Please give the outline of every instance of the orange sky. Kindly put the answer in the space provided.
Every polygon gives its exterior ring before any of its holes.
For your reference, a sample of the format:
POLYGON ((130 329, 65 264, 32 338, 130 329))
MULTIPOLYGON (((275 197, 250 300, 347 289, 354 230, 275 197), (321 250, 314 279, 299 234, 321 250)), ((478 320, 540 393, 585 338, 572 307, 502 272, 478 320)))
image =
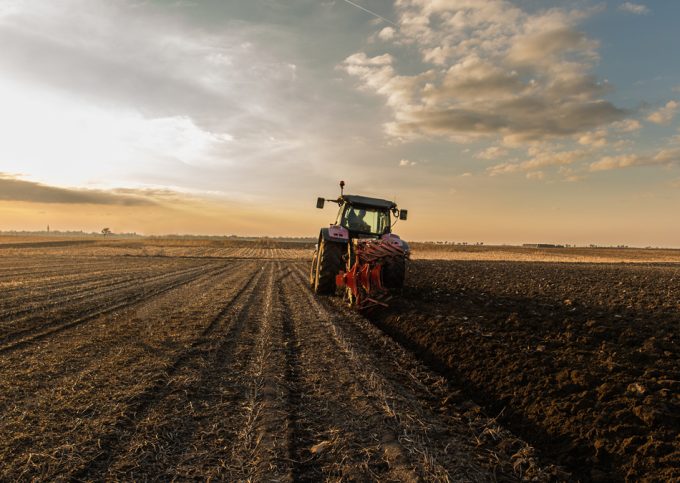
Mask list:
MULTIPOLYGON (((659 217, 656 203, 676 203, 680 200, 660 196, 617 200, 617 204, 607 209, 592 210, 586 198, 579 202, 572 199, 555 200, 550 204, 536 204, 532 196, 509 195, 501 198, 488 196, 477 186, 463 188, 439 200, 435 193, 417 196, 412 192, 402 197, 402 207, 409 209, 409 219, 396 224, 395 232, 411 240, 444 240, 473 243, 479 241, 491 244, 535 242, 645 246, 677 246, 680 233, 674 212, 659 217), (658 213, 653 219, 647 216, 652 210, 658 213), (432 204, 441 204, 437 210, 430 209, 432 204)), ((147 205, 110 205, 0 201, 1 230, 42 230, 49 224, 52 230, 80 230, 97 232, 106 226, 117 232, 134 232, 150 235, 181 233, 220 235, 316 236, 318 229, 334 220, 337 209, 333 203, 327 203, 324 210, 315 209, 315 195, 337 196, 337 188, 331 184, 326 190, 307 193, 305 198, 295 198, 282 205, 250 205, 243 203, 193 197, 166 198, 147 205)), ((377 195, 389 196, 384 192, 377 195)))

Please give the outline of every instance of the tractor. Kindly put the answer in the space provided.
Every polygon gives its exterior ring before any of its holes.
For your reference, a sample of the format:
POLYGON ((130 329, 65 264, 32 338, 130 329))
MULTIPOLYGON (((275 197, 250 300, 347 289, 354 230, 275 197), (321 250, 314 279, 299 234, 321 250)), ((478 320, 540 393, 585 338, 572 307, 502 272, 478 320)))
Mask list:
POLYGON ((312 259, 309 279, 310 287, 315 294, 324 295, 341 294, 350 306, 362 312, 385 306, 394 293, 403 287, 407 261, 410 253, 408 244, 391 231, 398 220, 407 220, 407 209, 399 209, 393 201, 356 195, 344 194, 345 182, 340 181, 341 194, 337 199, 318 198, 316 208, 323 209, 326 202, 336 203, 339 207, 336 221, 327 228, 321 229, 312 259))

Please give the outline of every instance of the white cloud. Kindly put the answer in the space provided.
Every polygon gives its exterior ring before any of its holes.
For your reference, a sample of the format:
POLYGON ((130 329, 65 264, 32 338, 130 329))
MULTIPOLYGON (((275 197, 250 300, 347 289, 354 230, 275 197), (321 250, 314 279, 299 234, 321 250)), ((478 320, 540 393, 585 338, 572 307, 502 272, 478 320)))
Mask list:
POLYGON ((625 154, 627 155, 609 156, 602 157, 599 161, 595 162, 590 165, 590 171, 602 171, 623 168, 646 164, 648 160, 637 154, 625 154))
POLYGON ((378 33, 378 37, 382 40, 386 41, 390 40, 394 37, 395 33, 395 29, 391 27, 385 27, 378 33))
POLYGON ((395 117, 385 126, 387 133, 398 138, 443 137, 458 141, 495 137, 507 144, 521 145, 526 142, 584 134, 620 120, 626 113, 601 97, 610 88, 606 82, 598 82, 590 72, 598 58, 598 44, 576 28, 594 10, 570 10, 555 8, 528 14, 505 0, 479 2, 452 1, 400 0, 396 3, 400 27, 394 31, 394 42, 418 48, 426 67, 414 75, 399 74, 396 59, 388 54, 370 57, 361 51, 348 57, 342 65, 346 72, 360 80, 361 87, 384 96, 395 117))
POLYGON ((495 176, 505 174, 514 173, 520 171, 522 166, 518 163, 505 162, 507 163, 501 163, 493 166, 487 169, 488 176, 495 176))
POLYGON ((642 124, 638 120, 634 119, 626 119, 612 124, 612 128, 621 132, 627 133, 636 131, 642 128, 642 124))
POLYGON ((557 151, 547 148, 535 147, 529 149, 529 153, 532 157, 521 164, 523 169, 532 169, 551 166, 562 166, 572 164, 586 156, 586 152, 582 150, 577 150, 557 151))
POLYGON ((676 114, 680 105, 677 101, 672 100, 667 102, 665 106, 650 114, 647 118, 648 121, 658 124, 667 124, 672 121, 676 114))
POLYGON ((399 166, 402 167, 411 167, 417 165, 417 162, 406 159, 401 159, 399 163, 399 166))
POLYGON ((496 146, 491 146, 480 152, 474 156, 479 159, 489 160, 498 159, 503 157, 507 155, 508 151, 502 147, 496 146))
POLYGON ((577 182, 585 179, 585 176, 579 174, 572 168, 568 166, 563 166, 559 168, 558 173, 562 176, 564 181, 569 182, 577 182))
POLYGON ((634 153, 615 156, 605 156, 598 161, 590 164, 590 171, 602 171, 642 166, 652 166, 677 164, 680 160, 680 149, 662 149, 653 154, 638 154, 634 153))
POLYGON ((582 159, 587 155, 586 151, 580 150, 576 150, 558 151, 549 147, 541 146, 533 146, 528 149, 528 159, 520 162, 508 162, 498 164, 487 169, 487 173, 492 176, 509 173, 536 171, 546 167, 570 165, 582 159))
POLYGON ((578 143, 582 145, 588 146, 601 147, 607 145, 607 130, 601 129, 585 133, 578 138, 578 143))
POLYGON ((419 76, 400 76, 396 74, 392 66, 393 58, 389 53, 370 58, 364 52, 353 54, 344 60, 344 68, 350 74, 361 78, 364 82, 364 88, 373 90, 387 98, 387 104, 399 110, 401 106, 407 106, 414 102, 415 86, 428 76, 428 72, 419 76))
MULTIPOLYGON (((348 69, 355 68, 365 68, 377 66, 383 67, 386 66, 391 66, 394 58, 389 54, 385 54, 373 57, 369 57, 364 53, 357 53, 350 56, 345 60, 345 63, 348 67, 348 69)), ((355 76, 358 72, 349 72, 355 76)), ((363 71, 359 71, 360 74, 363 71)))
POLYGON ((638 4, 631 2, 626 1, 619 6, 619 10, 638 15, 645 15, 650 13, 650 9, 646 6, 642 4, 638 4))

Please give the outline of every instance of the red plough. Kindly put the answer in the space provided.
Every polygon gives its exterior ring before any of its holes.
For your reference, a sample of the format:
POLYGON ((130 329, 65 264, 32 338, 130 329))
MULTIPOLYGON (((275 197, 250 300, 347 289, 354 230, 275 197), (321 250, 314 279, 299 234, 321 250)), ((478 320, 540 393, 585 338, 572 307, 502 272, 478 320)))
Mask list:
POLYGON ((350 248, 347 262, 348 270, 339 272, 336 277, 336 286, 340 289, 345 289, 346 297, 351 305, 359 310, 364 311, 377 306, 387 307, 387 302, 391 299, 390 290, 393 284, 390 275, 390 270, 394 271, 393 264, 402 262, 408 255, 401 246, 392 243, 388 240, 356 239, 350 248))

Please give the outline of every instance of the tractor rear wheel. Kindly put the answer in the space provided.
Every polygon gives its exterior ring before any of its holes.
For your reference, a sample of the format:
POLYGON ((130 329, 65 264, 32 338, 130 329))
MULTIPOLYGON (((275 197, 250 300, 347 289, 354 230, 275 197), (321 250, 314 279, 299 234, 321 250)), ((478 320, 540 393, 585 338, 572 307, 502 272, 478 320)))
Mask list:
MULTIPOLYGON (((348 243, 345 258, 345 267, 344 272, 349 273, 352 267, 355 262, 352 243, 348 243)), ((343 297, 349 306, 353 306, 356 302, 356 298, 350 287, 346 286, 343 293, 343 297)))
POLYGON ((321 295, 327 295, 334 294, 336 290, 336 276, 343 268, 343 261, 342 257, 344 249, 344 244, 329 242, 325 240, 320 241, 316 263, 316 271, 315 282, 313 288, 314 293, 321 295))
POLYGON ((406 263, 405 257, 401 256, 392 256, 383 260, 382 275, 382 280, 384 288, 393 289, 399 289, 403 288, 405 275, 406 263))

